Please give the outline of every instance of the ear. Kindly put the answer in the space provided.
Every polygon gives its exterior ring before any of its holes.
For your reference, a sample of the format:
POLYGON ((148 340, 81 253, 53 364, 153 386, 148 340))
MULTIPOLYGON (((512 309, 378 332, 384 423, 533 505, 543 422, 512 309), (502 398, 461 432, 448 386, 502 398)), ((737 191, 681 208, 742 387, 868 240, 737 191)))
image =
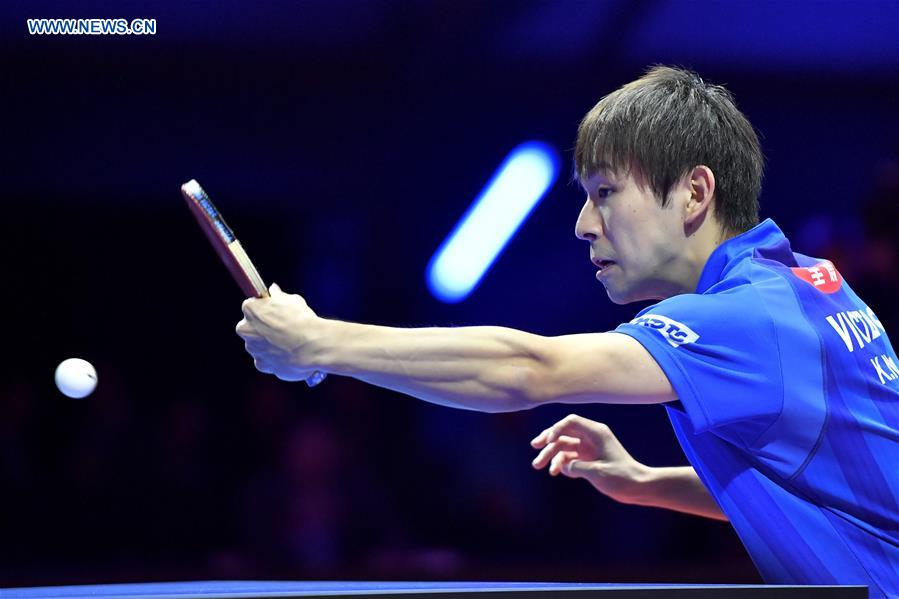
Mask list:
POLYGON ((689 190, 690 196, 684 206, 685 214, 685 224, 688 226, 701 223, 704 218, 710 215, 715 189, 715 177, 713 171, 705 165, 697 165, 688 174, 685 181, 689 190))

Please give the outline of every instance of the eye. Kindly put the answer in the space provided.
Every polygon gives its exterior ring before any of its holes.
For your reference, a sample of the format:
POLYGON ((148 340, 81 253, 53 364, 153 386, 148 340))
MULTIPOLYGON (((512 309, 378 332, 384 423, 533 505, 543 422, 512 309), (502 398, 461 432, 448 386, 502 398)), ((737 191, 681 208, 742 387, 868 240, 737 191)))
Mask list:
POLYGON ((612 194, 614 190, 610 187, 606 186, 601 186, 597 189, 596 196, 597 198, 603 200, 608 198, 612 194))

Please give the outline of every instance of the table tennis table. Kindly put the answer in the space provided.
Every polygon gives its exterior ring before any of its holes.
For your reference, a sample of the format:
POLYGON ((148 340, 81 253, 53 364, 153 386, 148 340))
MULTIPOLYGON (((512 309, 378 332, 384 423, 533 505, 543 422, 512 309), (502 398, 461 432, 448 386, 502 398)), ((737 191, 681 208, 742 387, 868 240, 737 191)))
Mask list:
POLYGON ((869 597, 865 586, 700 585, 696 584, 630 584, 491 582, 407 582, 313 581, 196 581, 178 582, 54 586, 0 589, 0 599, 113 599, 229 599, 282 598, 325 599, 648 599, 860 599, 869 597))

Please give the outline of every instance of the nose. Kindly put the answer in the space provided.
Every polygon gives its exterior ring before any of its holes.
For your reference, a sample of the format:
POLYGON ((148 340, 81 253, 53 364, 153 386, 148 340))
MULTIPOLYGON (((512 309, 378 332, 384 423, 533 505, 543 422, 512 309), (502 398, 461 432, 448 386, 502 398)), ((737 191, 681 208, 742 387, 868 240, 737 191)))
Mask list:
POLYGON ((575 234, 578 239, 591 242, 594 241, 602 235, 602 227, 601 220, 597 212, 594 208, 592 201, 588 198, 581 210, 577 219, 575 229, 575 234))

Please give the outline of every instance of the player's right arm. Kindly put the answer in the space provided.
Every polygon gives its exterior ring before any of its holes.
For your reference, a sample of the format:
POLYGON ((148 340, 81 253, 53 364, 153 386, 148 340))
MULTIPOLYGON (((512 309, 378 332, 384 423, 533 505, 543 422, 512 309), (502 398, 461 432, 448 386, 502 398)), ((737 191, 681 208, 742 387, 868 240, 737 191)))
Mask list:
POLYGON ((438 404, 491 412, 521 410, 548 403, 659 403, 676 398, 664 374, 646 350, 635 339, 616 333, 600 333, 546 337, 508 328, 488 326, 449 328, 439 327, 406 329, 334 322, 334 334, 321 342, 317 362, 327 371, 349 376, 438 404))
POLYGON ((540 452, 531 464, 537 469, 548 467, 549 474, 585 479, 602 493, 622 503, 663 508, 719 520, 728 520, 691 466, 654 468, 640 463, 629 454, 614 435, 607 425, 575 415, 570 415, 540 433, 530 444, 540 452))
POLYGON ((317 317, 300 296, 286 294, 273 286, 270 298, 246 300, 243 319, 236 330, 242 336, 259 369, 287 380, 301 380, 316 370, 349 376, 441 405, 490 412, 522 410, 546 403, 661 403, 675 399, 674 392, 663 371, 638 341, 616 332, 545 337, 503 327, 419 328, 408 329, 335 321, 317 317))

